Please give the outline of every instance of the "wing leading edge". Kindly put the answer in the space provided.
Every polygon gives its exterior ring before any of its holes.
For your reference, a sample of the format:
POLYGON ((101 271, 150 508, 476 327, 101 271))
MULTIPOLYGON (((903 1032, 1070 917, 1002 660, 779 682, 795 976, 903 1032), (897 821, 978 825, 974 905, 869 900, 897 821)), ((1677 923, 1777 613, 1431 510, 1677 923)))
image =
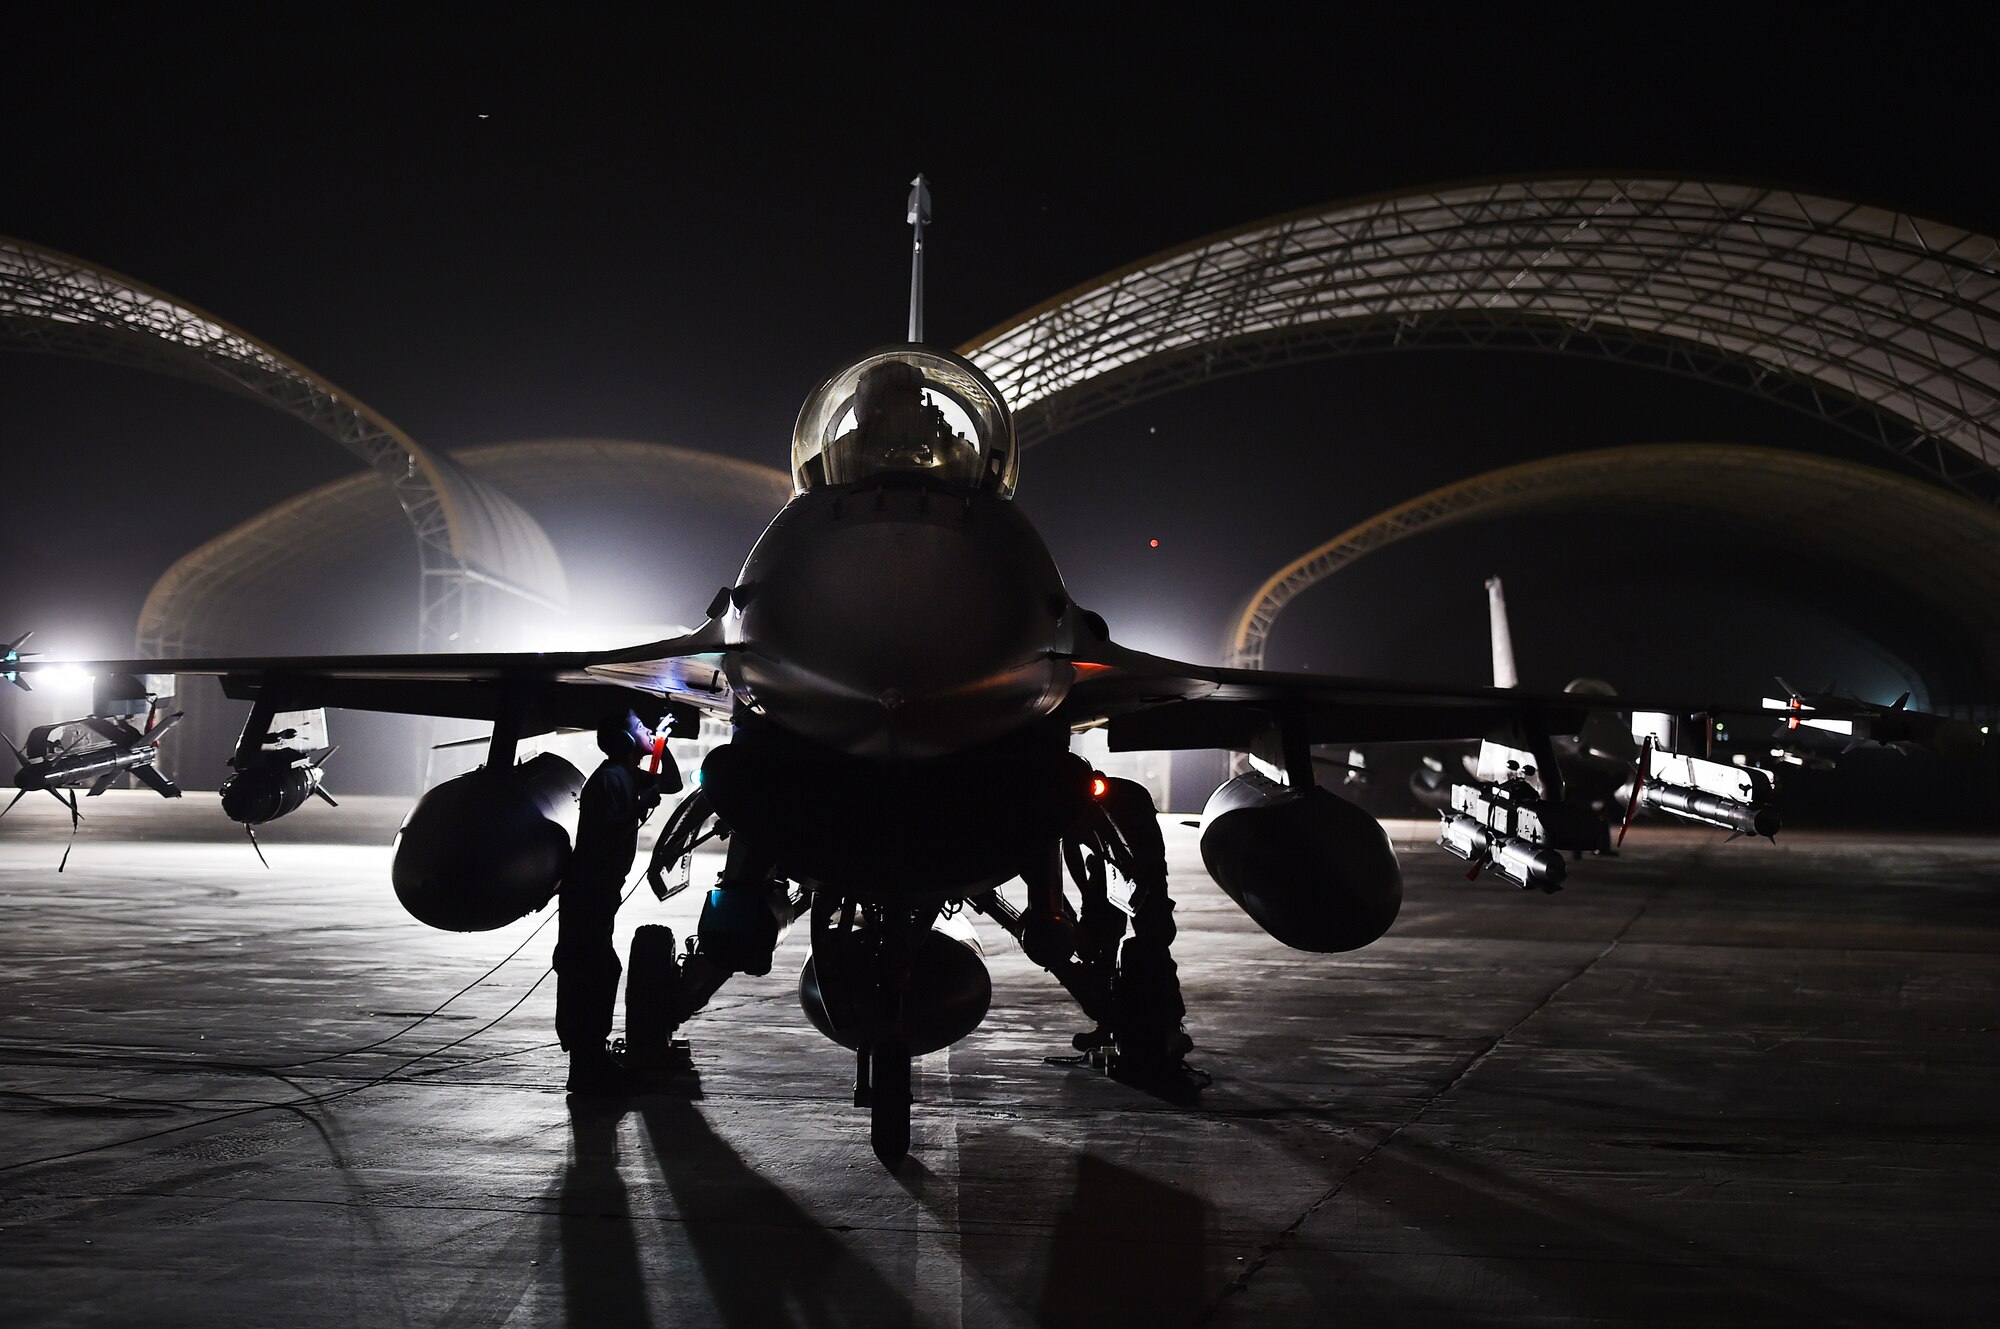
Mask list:
POLYGON ((690 732, 703 713, 727 715, 734 700, 721 663, 727 650, 721 624, 712 620, 682 636, 606 652, 421 654, 302 657, 225 657, 167 660, 126 660, 35 663, 41 669, 59 663, 95 674, 208 676, 218 678, 226 696, 268 704, 281 711, 324 707, 509 722, 525 735, 566 727, 589 728, 624 705, 651 722, 672 713, 681 732, 690 732))

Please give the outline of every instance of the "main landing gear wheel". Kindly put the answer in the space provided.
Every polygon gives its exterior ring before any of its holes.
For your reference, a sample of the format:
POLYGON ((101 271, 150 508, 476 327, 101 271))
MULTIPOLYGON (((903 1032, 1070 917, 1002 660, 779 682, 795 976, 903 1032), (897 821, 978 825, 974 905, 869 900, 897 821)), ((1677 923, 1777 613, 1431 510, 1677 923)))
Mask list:
POLYGON ((870 1134, 872 1150, 880 1161, 893 1172, 899 1169, 908 1153, 911 1137, 911 1057, 908 1045, 898 1040, 875 1045, 870 1051, 870 1134))

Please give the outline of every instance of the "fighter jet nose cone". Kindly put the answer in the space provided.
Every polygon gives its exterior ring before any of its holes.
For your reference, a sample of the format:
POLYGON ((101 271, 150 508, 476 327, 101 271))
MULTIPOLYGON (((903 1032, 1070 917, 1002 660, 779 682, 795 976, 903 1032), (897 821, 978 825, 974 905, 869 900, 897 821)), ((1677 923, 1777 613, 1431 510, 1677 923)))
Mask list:
POLYGON ((1058 607, 1068 602, 1046 546, 1010 504, 986 496, 909 486, 885 485, 822 491, 794 500, 754 549, 738 583, 757 585, 758 594, 742 606, 737 626, 744 649, 733 661, 734 678, 774 720, 810 738, 856 754, 921 757, 973 747, 1044 714, 1062 699, 1068 668, 1054 658, 1058 607))

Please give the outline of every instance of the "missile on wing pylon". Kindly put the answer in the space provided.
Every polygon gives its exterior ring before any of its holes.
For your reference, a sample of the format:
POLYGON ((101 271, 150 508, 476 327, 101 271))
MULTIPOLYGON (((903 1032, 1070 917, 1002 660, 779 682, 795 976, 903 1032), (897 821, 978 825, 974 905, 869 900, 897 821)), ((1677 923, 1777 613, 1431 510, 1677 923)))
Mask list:
MULTIPOLYGON (((174 695, 171 675, 113 675, 94 680, 93 714, 34 727, 23 748, 7 738, 5 743, 19 765, 13 780, 17 793, 0 816, 32 791, 46 791, 71 812, 73 827, 81 819, 73 792, 67 800, 57 790, 72 790, 89 783, 88 797, 103 794, 120 774, 129 773, 166 798, 179 798, 182 791, 156 768, 160 738, 183 718, 181 712, 161 715, 161 703, 174 695), (126 717, 145 716, 138 727, 126 717)), ((16 664, 25 635, 7 647, 7 662, 16 664)))
POLYGON ((1830 768, 1845 754, 1865 747, 1893 748, 1906 754, 1919 748, 1952 761, 1975 759, 1983 748, 1983 738, 1972 725, 1951 717, 1908 708, 1909 692, 1903 693, 1895 702, 1885 705, 1835 693, 1830 686, 1819 693, 1803 692, 1781 678, 1777 680, 1787 699, 1763 698, 1763 708, 1780 714, 1782 722, 1772 736, 1773 753, 1794 764, 1830 768))
POLYGON ((130 772, 165 797, 180 797, 180 789, 154 768, 159 755, 158 740, 182 718, 181 712, 162 717, 142 731, 118 717, 94 715, 39 726, 30 732, 25 749, 6 741, 20 768, 15 772, 16 799, 36 790, 49 791, 91 784, 90 796, 102 794, 120 773, 130 772))

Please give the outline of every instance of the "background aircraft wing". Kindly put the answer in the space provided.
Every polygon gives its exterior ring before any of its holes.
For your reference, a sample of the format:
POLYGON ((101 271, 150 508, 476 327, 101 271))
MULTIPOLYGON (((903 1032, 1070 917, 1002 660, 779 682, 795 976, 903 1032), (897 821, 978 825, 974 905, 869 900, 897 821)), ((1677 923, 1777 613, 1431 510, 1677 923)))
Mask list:
POLYGON ((728 714, 734 699, 721 670, 725 648, 721 625, 712 620, 684 636, 604 652, 538 652, 36 662, 35 669, 62 663, 95 674, 214 676, 231 699, 269 701, 280 711, 325 707, 484 720, 519 714, 524 735, 562 727, 591 728, 622 704, 654 722, 664 713, 677 714, 677 731, 690 734, 701 712, 728 714))

